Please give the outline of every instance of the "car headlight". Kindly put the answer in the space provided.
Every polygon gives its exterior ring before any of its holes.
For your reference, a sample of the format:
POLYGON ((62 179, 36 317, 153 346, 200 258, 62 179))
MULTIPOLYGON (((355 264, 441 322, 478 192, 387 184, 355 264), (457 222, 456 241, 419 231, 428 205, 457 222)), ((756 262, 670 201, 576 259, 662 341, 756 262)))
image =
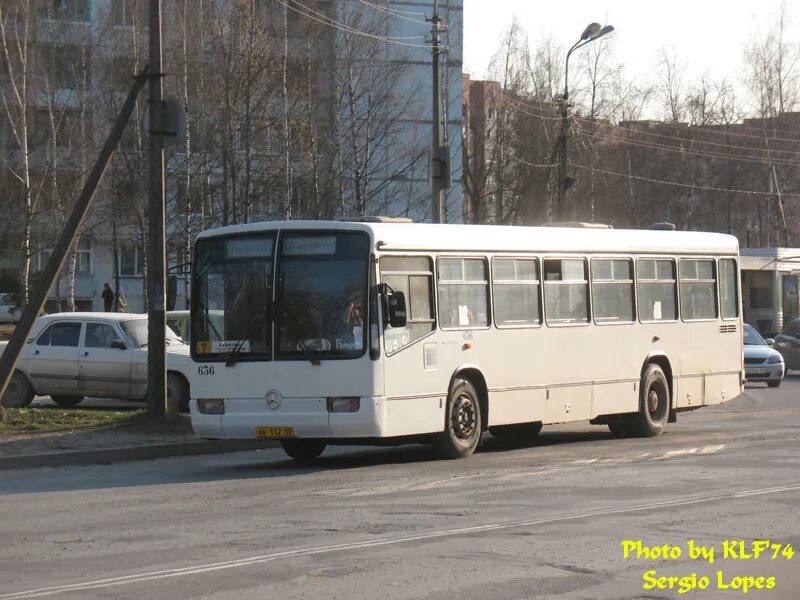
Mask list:
POLYGON ((770 364, 778 364, 783 363, 783 357, 779 355, 774 355, 776 356, 771 356, 768 360, 769 365, 770 364))

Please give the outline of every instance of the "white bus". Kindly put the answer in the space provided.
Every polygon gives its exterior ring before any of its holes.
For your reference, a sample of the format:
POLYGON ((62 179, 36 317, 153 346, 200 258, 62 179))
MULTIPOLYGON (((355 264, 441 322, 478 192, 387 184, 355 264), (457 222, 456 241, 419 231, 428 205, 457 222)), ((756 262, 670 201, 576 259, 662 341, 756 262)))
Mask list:
POLYGON ((445 458, 471 455, 486 430, 497 436, 535 436, 543 425, 583 420, 607 425, 615 436, 656 436, 681 412, 730 400, 741 393, 744 379, 737 239, 729 235, 670 231, 419 224, 389 222, 376 218, 374 222, 293 221, 228 226, 200 233, 195 244, 191 303, 191 353, 197 367, 191 386, 191 418, 196 435, 206 438, 276 438, 290 457, 312 461, 328 444, 430 442, 445 458))

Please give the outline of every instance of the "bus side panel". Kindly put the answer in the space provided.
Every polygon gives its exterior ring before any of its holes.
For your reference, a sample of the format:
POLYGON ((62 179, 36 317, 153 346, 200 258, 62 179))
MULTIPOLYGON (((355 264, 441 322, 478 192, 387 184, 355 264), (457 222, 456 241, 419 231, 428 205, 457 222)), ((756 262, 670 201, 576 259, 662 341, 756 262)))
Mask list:
POLYGON ((388 399, 385 404, 385 418, 383 435, 387 437, 422 434, 442 431, 444 427, 444 406, 447 396, 443 394, 439 397, 406 398, 400 399, 388 399))
POLYGON ((638 404, 639 393, 637 381, 628 381, 626 382, 604 383, 596 384, 593 391, 591 419, 600 415, 617 414, 629 412, 638 404))
POLYGON ((740 382, 741 376, 739 372, 728 374, 708 375, 706 378, 704 404, 709 405, 720 404, 729 400, 739 395, 740 382))
POLYGON ((449 382, 449 373, 443 371, 439 350, 430 346, 433 336, 418 341, 391 356, 384 356, 385 395, 386 395, 384 436, 412 435, 443 431, 446 396, 449 382), (428 365, 426 370, 424 350, 427 343, 429 347, 428 365))
POLYGON ((524 422, 544 421, 546 417, 545 411, 546 389, 541 388, 537 389, 517 390, 500 390, 489 392, 489 426, 503 425, 524 422))
POLYGON ((675 404, 676 408, 696 407, 703 405, 704 378, 702 374, 688 374, 676 378, 676 395, 675 404))
POLYGON ((556 423, 580 420, 586 420, 590 418, 592 409, 592 386, 590 385, 557 387, 549 390, 549 396, 546 400, 545 417, 545 423, 556 423))

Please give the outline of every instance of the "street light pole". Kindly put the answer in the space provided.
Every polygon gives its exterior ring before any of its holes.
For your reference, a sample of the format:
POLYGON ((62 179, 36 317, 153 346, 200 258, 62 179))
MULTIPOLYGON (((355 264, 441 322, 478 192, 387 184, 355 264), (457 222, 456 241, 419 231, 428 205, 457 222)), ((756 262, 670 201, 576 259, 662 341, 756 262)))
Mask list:
POLYGON ((592 22, 588 25, 577 42, 571 47, 567 53, 565 64, 564 89, 562 98, 560 131, 558 140, 559 146, 559 175, 557 204, 554 211, 555 218, 558 222, 563 219, 565 193, 571 182, 567 176, 567 154, 569 130, 569 104, 568 71, 569 59, 573 51, 613 31, 614 27, 610 25, 602 27, 597 23, 592 22))

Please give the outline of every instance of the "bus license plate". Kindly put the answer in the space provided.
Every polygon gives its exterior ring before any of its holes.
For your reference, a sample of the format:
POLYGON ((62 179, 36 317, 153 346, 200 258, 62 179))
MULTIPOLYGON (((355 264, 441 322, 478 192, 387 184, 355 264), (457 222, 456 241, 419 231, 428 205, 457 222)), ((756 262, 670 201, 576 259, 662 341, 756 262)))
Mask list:
POLYGON ((270 426, 266 427, 258 427, 254 430, 257 438, 278 438, 295 437, 295 432, 294 427, 284 426, 279 427, 277 426, 270 426))

